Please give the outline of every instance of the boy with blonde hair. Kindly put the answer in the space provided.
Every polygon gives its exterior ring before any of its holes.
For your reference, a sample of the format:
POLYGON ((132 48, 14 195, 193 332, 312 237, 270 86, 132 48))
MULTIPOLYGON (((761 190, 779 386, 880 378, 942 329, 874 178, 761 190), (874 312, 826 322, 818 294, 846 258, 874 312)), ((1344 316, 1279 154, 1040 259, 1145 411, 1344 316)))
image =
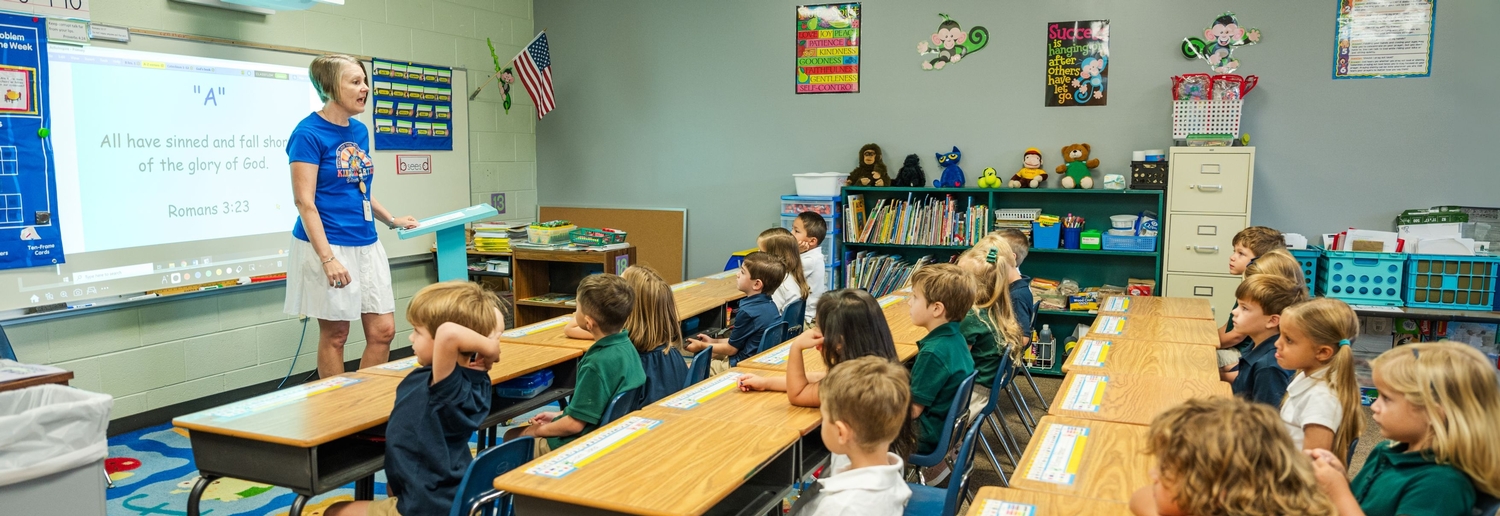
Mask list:
POLYGON ((864 516, 900 516, 912 492, 902 477, 903 459, 889 450, 904 424, 903 418, 910 404, 909 377, 904 367, 883 357, 866 356, 837 364, 820 382, 819 397, 823 423, 820 436, 832 455, 830 474, 820 479, 795 514, 801 516, 816 516, 858 514, 864 516))
MULTIPOLYGON (((911 417, 915 419, 918 440, 917 453, 925 455, 934 451, 953 400, 962 381, 975 372, 975 366, 966 341, 960 331, 960 321, 967 315, 974 302, 978 289, 972 276, 953 264, 935 264, 922 267, 911 276, 912 294, 908 301, 913 324, 926 328, 929 333, 917 343, 919 350, 914 360, 911 377, 911 417)), ((938 482, 943 477, 939 474, 933 479, 938 482)))

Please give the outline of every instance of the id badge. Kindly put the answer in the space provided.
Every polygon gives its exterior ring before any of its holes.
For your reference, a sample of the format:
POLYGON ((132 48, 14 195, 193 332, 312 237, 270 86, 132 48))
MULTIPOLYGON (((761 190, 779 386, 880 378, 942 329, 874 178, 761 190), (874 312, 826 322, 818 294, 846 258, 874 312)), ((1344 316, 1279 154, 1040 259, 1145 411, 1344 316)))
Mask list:
POLYGON ((364 200, 363 203, 364 220, 368 222, 374 221, 373 220, 371 205, 370 200, 364 200))

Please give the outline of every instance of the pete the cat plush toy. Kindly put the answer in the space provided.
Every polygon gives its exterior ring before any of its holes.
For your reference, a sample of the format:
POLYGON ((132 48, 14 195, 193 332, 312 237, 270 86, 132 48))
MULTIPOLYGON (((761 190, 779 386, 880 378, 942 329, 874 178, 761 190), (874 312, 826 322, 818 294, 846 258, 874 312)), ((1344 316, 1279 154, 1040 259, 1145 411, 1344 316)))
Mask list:
POLYGON ((936 153, 937 161, 939 165, 944 167, 940 179, 934 182, 934 187, 962 188, 964 185, 964 177, 962 169, 958 166, 961 156, 961 152, 955 145, 949 153, 936 153))
POLYGON ((1069 189, 1076 188, 1091 189, 1094 184, 1089 171, 1099 166, 1099 159, 1089 159, 1091 148, 1087 143, 1068 145, 1061 150, 1066 164, 1057 166, 1056 173, 1065 175, 1059 180, 1062 188, 1069 189))

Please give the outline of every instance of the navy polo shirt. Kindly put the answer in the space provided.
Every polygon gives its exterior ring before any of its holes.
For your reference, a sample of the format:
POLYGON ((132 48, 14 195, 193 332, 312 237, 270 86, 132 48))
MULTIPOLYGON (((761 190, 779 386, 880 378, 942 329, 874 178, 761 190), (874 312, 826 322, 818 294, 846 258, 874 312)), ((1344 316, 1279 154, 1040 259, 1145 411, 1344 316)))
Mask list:
POLYGON ((742 299, 739 304, 739 311, 735 316, 728 343, 738 351, 732 357, 737 360, 743 360, 760 352, 761 340, 766 330, 780 320, 781 316, 770 296, 760 292, 742 299))
POLYGON ((1239 373, 1232 385, 1233 393, 1248 400, 1267 404, 1276 408, 1280 407, 1294 372, 1281 368, 1277 363, 1275 357, 1275 344, 1279 337, 1279 334, 1270 336, 1265 342, 1257 344, 1241 355, 1238 367, 1239 373))
POLYGON ((457 489, 472 458, 468 443, 481 422, 489 414, 492 391, 490 379, 486 372, 456 366, 450 375, 436 384, 432 384, 432 368, 425 366, 414 370, 398 386, 393 409, 387 426, 385 466, 388 495, 398 498, 397 509, 402 514, 446 514, 450 511, 457 489))
POLYGON ((1031 278, 1023 275, 1020 279, 1011 282, 1009 287, 1012 300, 1013 310, 1016 321, 1023 333, 1029 337, 1032 331, 1032 322, 1036 315, 1036 307, 1032 292, 1030 288, 1031 278))

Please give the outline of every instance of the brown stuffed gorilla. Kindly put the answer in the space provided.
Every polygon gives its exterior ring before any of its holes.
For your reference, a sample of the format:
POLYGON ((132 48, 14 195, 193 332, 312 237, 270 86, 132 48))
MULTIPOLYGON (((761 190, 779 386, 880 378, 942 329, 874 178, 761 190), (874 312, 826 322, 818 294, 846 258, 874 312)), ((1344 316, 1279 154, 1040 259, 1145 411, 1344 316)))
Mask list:
POLYGON ((846 180, 846 185, 857 186, 877 186, 882 187, 890 185, 890 180, 884 160, 881 148, 876 144, 871 143, 865 145, 861 148, 857 167, 851 172, 846 180))

